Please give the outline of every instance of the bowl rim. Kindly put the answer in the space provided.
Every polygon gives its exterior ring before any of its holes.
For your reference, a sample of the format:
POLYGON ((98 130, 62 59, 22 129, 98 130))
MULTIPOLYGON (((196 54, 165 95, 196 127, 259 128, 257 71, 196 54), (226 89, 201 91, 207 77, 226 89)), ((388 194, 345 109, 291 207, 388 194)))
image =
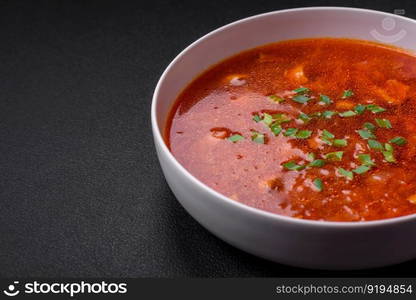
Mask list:
POLYGON ((376 227, 403 223, 416 220, 416 214, 412 214, 403 216, 377 220, 349 222, 343 221, 330 221, 301 219, 277 214, 256 208, 236 201, 229 198, 213 189, 201 181, 193 175, 183 166, 177 160, 168 148, 162 135, 162 131, 157 122, 156 108, 162 83, 163 83, 169 72, 178 61, 191 49, 196 46, 201 42, 218 33, 236 25, 252 21, 252 20, 266 16, 283 14, 291 12, 304 11, 344 11, 376 14, 386 17, 390 16, 399 19, 416 24, 416 20, 406 17, 394 14, 376 10, 350 7, 324 6, 316 6, 312 7, 303 7, 279 10, 258 14, 229 23, 207 33, 190 44, 179 53, 169 64, 163 72, 159 79, 153 94, 151 108, 151 125, 155 143, 160 146, 160 150, 174 166, 178 170, 188 178, 193 184, 206 193, 222 201, 231 206, 235 209, 244 211, 246 213, 255 215, 273 222, 285 222, 296 225, 316 226, 326 228, 346 228, 344 229, 376 227))

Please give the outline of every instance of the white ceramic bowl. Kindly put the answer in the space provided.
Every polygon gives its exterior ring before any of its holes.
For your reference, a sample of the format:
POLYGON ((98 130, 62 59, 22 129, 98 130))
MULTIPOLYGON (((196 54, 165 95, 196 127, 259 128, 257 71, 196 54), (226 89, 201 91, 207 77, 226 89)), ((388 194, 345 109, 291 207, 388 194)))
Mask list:
POLYGON ((304 220, 277 215, 246 206, 228 198, 208 187, 197 179, 178 163, 165 144, 162 135, 169 110, 179 92, 195 77, 210 66, 241 51, 265 44, 283 40, 316 37, 345 37, 390 43, 400 47, 415 50, 416 22, 407 18, 376 11, 351 8, 324 7, 282 10, 259 15, 235 22, 209 33, 189 46, 176 57, 161 76, 154 93, 152 105, 152 126, 157 153, 166 179, 173 192, 182 205, 197 221, 214 234, 225 241, 248 252, 273 261, 300 267, 327 269, 356 269, 376 267, 399 263, 416 257, 416 215, 384 220, 354 223, 340 222, 327 222, 304 220))

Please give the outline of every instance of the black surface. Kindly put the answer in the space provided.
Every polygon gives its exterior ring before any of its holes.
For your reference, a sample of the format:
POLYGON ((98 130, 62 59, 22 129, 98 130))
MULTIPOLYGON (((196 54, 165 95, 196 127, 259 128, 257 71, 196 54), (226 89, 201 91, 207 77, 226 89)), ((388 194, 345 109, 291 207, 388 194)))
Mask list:
POLYGON ((97 2, 74 1, 28 2, 14 1, 0 3, 0 276, 98 276, 113 277, 234 276, 406 276, 416 268, 415 261, 383 269, 352 272, 329 272, 291 268, 263 260, 237 250, 211 235, 193 220, 180 206, 165 183, 154 150, 150 126, 150 106, 153 89, 164 68, 183 48, 200 36, 220 26, 244 17, 281 8, 323 5, 334 5, 364 7, 392 12, 396 8, 405 9, 407 16, 416 17, 413 1, 240 1, 201 1, 97 2))

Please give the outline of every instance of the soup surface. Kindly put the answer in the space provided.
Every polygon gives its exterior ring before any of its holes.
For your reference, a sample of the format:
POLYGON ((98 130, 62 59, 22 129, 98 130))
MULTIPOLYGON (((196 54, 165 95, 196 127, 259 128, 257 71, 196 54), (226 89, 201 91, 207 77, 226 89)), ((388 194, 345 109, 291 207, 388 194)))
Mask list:
POLYGON ((263 46, 238 54, 215 65, 191 82, 178 97, 167 124, 165 137, 172 153, 181 164, 202 182, 235 201, 270 212, 305 219, 336 221, 362 221, 388 218, 416 213, 416 57, 399 49, 363 41, 324 38, 287 41, 263 46))

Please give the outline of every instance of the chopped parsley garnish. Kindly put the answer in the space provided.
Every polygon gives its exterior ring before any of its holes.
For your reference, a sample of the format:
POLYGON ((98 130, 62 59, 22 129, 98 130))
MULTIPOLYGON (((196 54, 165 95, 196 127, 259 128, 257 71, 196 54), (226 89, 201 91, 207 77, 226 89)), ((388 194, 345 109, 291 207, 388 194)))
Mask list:
POLYGON ((313 113, 309 115, 312 117, 316 117, 317 118, 321 117, 322 113, 320 112, 313 112, 313 113))
POLYGON ((386 151, 382 151, 382 152, 384 156, 384 158, 387 162, 394 163, 396 162, 396 160, 394 156, 393 152, 386 151))
POLYGON ((346 139, 337 139, 333 140, 333 146, 340 147, 344 147, 348 145, 348 143, 346 139))
POLYGON ((268 126, 270 126, 272 124, 273 120, 273 119, 272 115, 271 115, 267 113, 263 113, 263 118, 262 122, 268 126))
POLYGON ((354 94, 352 90, 344 90, 342 97, 342 99, 345 99, 353 96, 354 94))
POLYGON ((276 95, 271 95, 270 94, 269 99, 276 103, 281 103, 285 101, 284 99, 276 95))
POLYGON ((394 163, 396 162, 396 158, 394 157, 393 150, 394 152, 393 146, 388 143, 384 144, 385 151, 382 151, 385 161, 392 163, 394 163))
POLYGON ((371 104, 366 106, 367 110, 372 111, 370 112, 377 114, 375 113, 380 113, 385 111, 387 110, 379 106, 374 104, 371 104))
POLYGON ((369 154, 360 154, 359 153, 358 158, 363 165, 370 166, 374 166, 375 164, 373 160, 371 159, 371 155, 369 154))
POLYGON ((397 145, 402 146, 406 144, 407 142, 408 141, 404 138, 400 136, 396 136, 398 137, 395 137, 388 142, 390 142, 397 145))
POLYGON ((321 140, 327 144, 332 145, 333 143, 333 141, 332 141, 335 137, 335 135, 334 135, 330 132, 325 129, 324 129, 321 134, 321 140))
POLYGON ((291 121, 290 116, 289 118, 286 114, 278 113, 277 114, 273 114, 272 117, 275 123, 281 124, 284 123, 289 122, 291 121))
POLYGON ((280 125, 277 123, 273 123, 270 127, 270 128, 272 132, 275 136, 279 135, 282 131, 282 129, 281 125, 280 125))
MULTIPOLYGON (((375 125, 370 122, 365 122, 362 129, 356 131, 361 137, 366 140, 370 149, 379 151, 383 154, 385 162, 395 163, 394 148, 392 144, 400 146, 406 145, 407 141, 404 137, 398 136, 383 144, 377 140, 376 133, 377 128, 392 129, 392 124, 388 119, 376 118, 374 120, 375 125)), ((287 137, 291 137, 299 139, 307 139, 311 137, 314 131, 310 130, 293 128, 283 128, 282 123, 292 122, 292 118, 283 113, 277 113, 273 114, 265 112, 260 112, 253 115, 253 120, 258 123, 262 122, 269 128, 275 136, 282 134, 287 137)), ((385 112, 387 109, 375 104, 357 104, 350 110, 340 112, 328 110, 324 111, 318 111, 307 113, 300 112, 297 118, 300 122, 296 120, 298 124, 302 123, 307 123, 316 118, 329 119, 338 114, 342 118, 351 117, 363 114, 367 110, 375 114, 385 112)), ((289 161, 281 164, 284 169, 294 171, 300 171, 306 168, 318 168, 323 167, 329 162, 343 161, 344 151, 336 151, 323 154, 321 159, 317 159, 316 153, 308 153, 304 161, 298 162, 294 161, 289 161)), ((342 176, 350 180, 354 180, 354 174, 363 174, 371 170, 376 164, 370 154, 358 154, 357 158, 361 163, 356 168, 349 170, 342 168, 337 168, 337 175, 342 176)), ((320 139, 324 142, 335 147, 346 147, 349 143, 347 138, 335 138, 334 134, 323 128, 320 135, 320 139)), ((310 88, 300 87, 293 90, 295 94, 291 100, 301 104, 304 104, 311 100, 310 88)), ((268 138, 265 134, 251 130, 251 140, 256 143, 265 144, 268 138)), ((318 101, 322 104, 329 105, 333 103, 330 97, 320 93, 318 101)), ((322 191, 324 187, 323 181, 319 178, 315 178, 312 182, 317 191, 322 191)), ((234 143, 245 139, 241 134, 233 134, 226 139, 234 143)), ((268 98, 275 103, 283 103, 285 99, 276 95, 269 95, 268 98)), ((354 96, 353 90, 344 90, 341 98, 344 99, 354 96)))
POLYGON ((322 117, 326 119, 330 119, 332 116, 336 114, 336 112, 332 111, 325 111, 323 112, 322 113, 322 117))
POLYGON ((313 161, 315 158, 315 153, 308 153, 307 156, 307 160, 309 161, 313 161))
POLYGON ((293 101, 303 104, 307 103, 310 99, 310 98, 304 95, 298 95, 292 98, 293 100, 293 101))
POLYGON ((362 165, 358 167, 353 170, 354 173, 358 174, 362 174, 370 170, 371 168, 370 166, 366 165, 362 165))
POLYGON ((366 106, 361 104, 359 104, 355 106, 354 110, 357 114, 361 114, 365 112, 366 108, 366 106))
POLYGON ((389 120, 385 119, 380 119, 376 118, 375 120, 378 126, 382 128, 384 128, 391 129, 392 127, 392 126, 389 120))
POLYGON ((340 117, 351 117, 356 115, 357 113, 353 111, 349 110, 350 111, 347 111, 340 113, 339 114, 340 117))
POLYGON ((317 178, 313 180, 313 183, 317 190, 320 192, 322 191, 324 186, 322 180, 318 178, 317 178))
POLYGON ((353 172, 345 170, 344 168, 338 168, 337 170, 340 175, 345 177, 350 180, 351 180, 355 177, 354 176, 353 172))
POLYGON ((292 136, 293 136, 297 133, 298 129, 296 128, 290 128, 286 129, 284 133, 282 134, 287 137, 292 136))
POLYGON ((321 94, 319 97, 319 101, 327 105, 331 104, 332 102, 332 101, 328 96, 321 94))
POLYGON ((299 165, 293 161, 288 161, 290 162, 283 163, 282 166, 287 169, 290 170, 296 171, 300 171, 304 169, 307 166, 303 165, 299 165))
POLYGON ((383 147, 381 143, 375 140, 371 139, 368 140, 368 145, 371 149, 378 150, 382 151, 383 149, 383 147))
POLYGON ((313 119, 308 115, 302 112, 301 112, 298 117, 298 119, 302 120, 304 123, 308 123, 308 122, 313 119))
POLYGON ((384 158, 387 162, 394 163, 396 162, 396 160, 393 153, 394 149, 392 145, 388 143, 386 143, 385 146, 385 151, 382 151, 384 158))
POLYGON ((292 91, 298 94, 304 94, 309 92, 310 90, 310 89, 305 87, 302 87, 295 89, 292 91))
POLYGON ((310 167, 323 167, 326 163, 326 161, 322 159, 318 159, 314 160, 307 165, 310 167))
POLYGON ((230 141, 234 143, 241 140, 244 140, 244 137, 238 134, 235 134, 231 136, 227 139, 230 141))
POLYGON ((363 129, 364 130, 357 130, 357 133, 364 139, 375 139, 376 137, 371 131, 363 129))
POLYGON ((308 130, 300 130, 294 135, 298 138, 301 139, 306 139, 310 137, 312 133, 312 131, 308 130))
POLYGON ((256 122, 260 122, 261 120, 260 116, 256 114, 255 116, 254 114, 253 120, 256 122))
POLYGON ((374 131, 376 128, 377 127, 373 124, 369 122, 365 122, 367 123, 364 123, 363 127, 369 130, 370 131, 374 131))
POLYGON ((258 132, 253 131, 251 137, 252 141, 259 144, 264 144, 265 142, 265 135, 258 132))
POLYGON ((331 152, 326 154, 325 157, 327 159, 333 161, 341 161, 343 156, 344 151, 338 151, 336 152, 331 152))
POLYGON ((332 146, 333 144, 333 140, 332 139, 328 139, 324 137, 321 137, 321 141, 322 141, 327 144, 332 146))
POLYGON ((335 135, 325 129, 322 131, 322 136, 328 139, 332 139, 335 138, 335 135))
POLYGON ((386 151, 388 151, 393 152, 394 150, 393 146, 391 144, 387 143, 385 143, 385 147, 386 151))
MULTIPOLYGON (((287 115, 280 113, 272 114, 272 115, 264 112, 262 117, 261 118, 258 114, 254 115, 253 120, 256 122, 261 122, 268 126, 275 136, 279 135, 282 131, 283 129, 280 125, 280 124, 288 122, 292 121, 291 120, 287 115)), ((255 135, 253 132, 252 139, 252 140, 258 143, 264 143, 264 135, 262 136, 263 135, 256 133, 255 135)))

